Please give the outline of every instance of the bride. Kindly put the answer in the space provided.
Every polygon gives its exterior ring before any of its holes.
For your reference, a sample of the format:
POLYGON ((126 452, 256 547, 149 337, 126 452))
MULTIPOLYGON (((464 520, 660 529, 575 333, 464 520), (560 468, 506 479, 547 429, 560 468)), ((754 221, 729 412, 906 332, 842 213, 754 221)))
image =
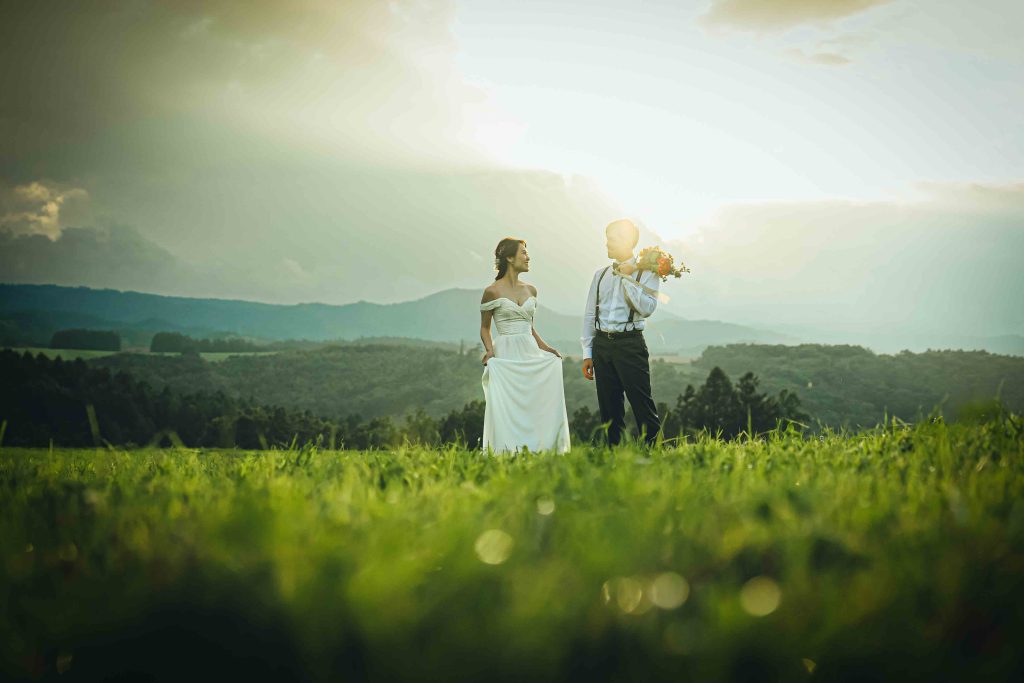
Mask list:
POLYGON ((506 238, 500 241, 495 251, 495 263, 498 273, 494 283, 485 289, 481 301, 481 321, 480 336, 485 349, 482 383, 486 402, 483 432, 483 449, 497 452, 516 451, 526 448, 536 451, 553 449, 561 453, 570 449, 569 429, 564 396, 561 357, 559 352, 545 343, 533 326, 537 302, 537 288, 519 280, 520 273, 529 272, 529 257, 524 240, 506 238), (492 343, 491 328, 493 318, 498 337, 492 343))

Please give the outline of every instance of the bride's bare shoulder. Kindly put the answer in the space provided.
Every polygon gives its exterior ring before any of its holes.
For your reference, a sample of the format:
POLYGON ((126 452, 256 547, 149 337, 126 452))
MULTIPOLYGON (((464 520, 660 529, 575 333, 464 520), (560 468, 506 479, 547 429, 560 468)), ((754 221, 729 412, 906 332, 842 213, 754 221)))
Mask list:
POLYGON ((532 296, 536 297, 538 292, 537 293, 537 288, 531 284, 527 283, 526 287, 527 286, 532 296))
POLYGON ((491 285, 483 290, 483 293, 480 304, 486 303, 492 301, 496 299, 500 296, 496 285, 491 285))

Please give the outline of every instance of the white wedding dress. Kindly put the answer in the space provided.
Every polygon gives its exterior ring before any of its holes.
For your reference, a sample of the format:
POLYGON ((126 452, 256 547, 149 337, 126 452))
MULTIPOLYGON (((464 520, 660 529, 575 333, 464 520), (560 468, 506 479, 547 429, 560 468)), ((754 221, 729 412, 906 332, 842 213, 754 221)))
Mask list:
POLYGON ((497 332, 494 342, 494 355, 484 368, 482 383, 486 402, 482 444, 484 451, 511 452, 527 448, 531 451, 552 450, 562 453, 570 449, 569 427, 565 404, 561 358, 540 349, 531 332, 538 300, 531 296, 521 306, 510 299, 502 297, 480 305, 481 311, 493 310, 493 319, 497 332))

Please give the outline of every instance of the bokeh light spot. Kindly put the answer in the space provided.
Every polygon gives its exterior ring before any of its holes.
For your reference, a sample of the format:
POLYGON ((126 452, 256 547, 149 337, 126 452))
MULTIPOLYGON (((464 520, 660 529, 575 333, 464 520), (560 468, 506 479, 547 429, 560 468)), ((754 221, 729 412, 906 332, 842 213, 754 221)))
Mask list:
POLYGON ((689 595, 689 585, 685 578, 673 572, 667 572, 659 575, 652 581, 650 589, 650 598, 652 603, 659 608, 669 610, 678 608, 685 603, 689 595))
POLYGON ((537 507, 537 511, 540 515, 547 516, 552 514, 556 508, 554 500, 547 498, 539 498, 536 503, 537 507))
POLYGON ((748 581, 741 590, 740 595, 741 605, 745 611, 754 616, 765 616, 775 611, 781 602, 781 590, 775 581, 768 577, 760 576, 748 581))
POLYGON ((646 613, 653 606, 647 591, 645 591, 645 582, 636 577, 617 577, 605 582, 602 586, 602 598, 605 604, 613 603, 624 613, 638 615, 646 613))
POLYGON ((640 582, 632 578, 627 577, 618 579, 615 585, 615 591, 616 603, 621 610, 626 613, 633 613, 639 608, 643 597, 643 587, 640 582))
POLYGON ((513 538, 507 533, 498 529, 492 529, 484 532, 478 537, 475 543, 475 551, 481 561, 487 564, 497 565, 506 561, 514 544, 513 538))

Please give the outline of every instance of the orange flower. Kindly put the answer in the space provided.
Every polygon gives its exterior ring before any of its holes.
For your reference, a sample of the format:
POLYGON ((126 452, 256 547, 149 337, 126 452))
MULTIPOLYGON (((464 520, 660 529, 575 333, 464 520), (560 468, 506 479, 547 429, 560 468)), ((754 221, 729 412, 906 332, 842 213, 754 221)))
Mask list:
POLYGON ((660 276, 662 281, 666 281, 668 276, 680 277, 682 273, 691 271, 681 263, 676 267, 674 257, 658 247, 648 247, 641 250, 637 259, 637 265, 640 270, 653 272, 660 276))

